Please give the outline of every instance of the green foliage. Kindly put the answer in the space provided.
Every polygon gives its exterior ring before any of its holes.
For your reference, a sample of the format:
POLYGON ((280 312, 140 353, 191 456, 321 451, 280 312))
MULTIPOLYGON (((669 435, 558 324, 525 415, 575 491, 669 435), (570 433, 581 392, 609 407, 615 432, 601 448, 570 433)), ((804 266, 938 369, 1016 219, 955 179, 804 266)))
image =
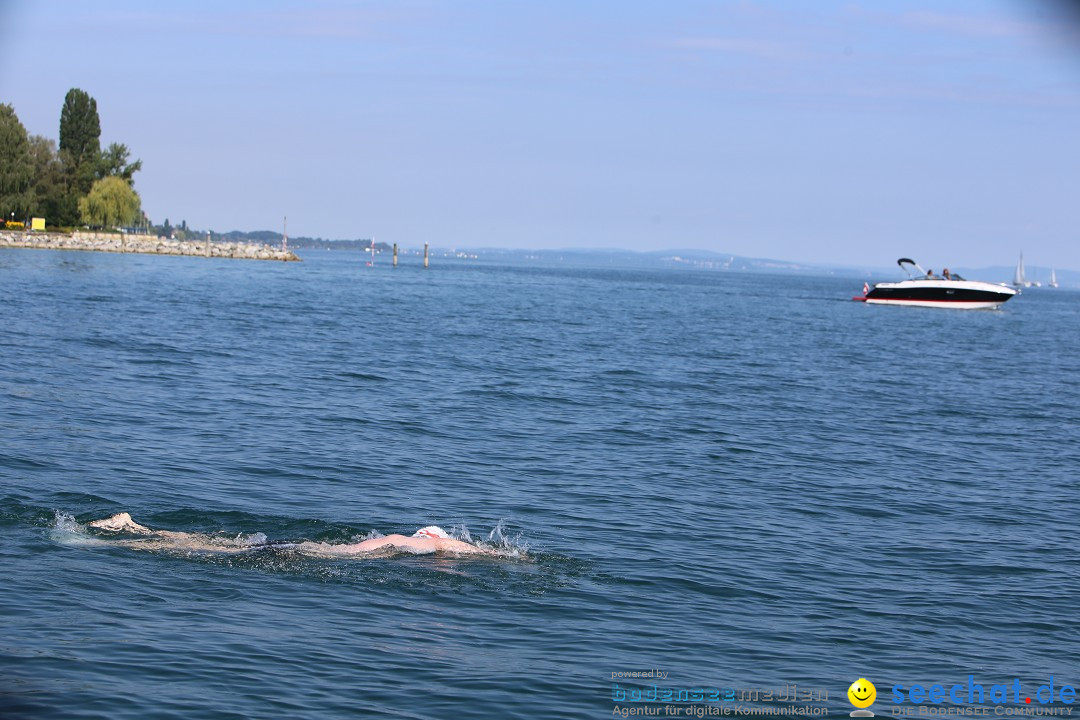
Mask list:
POLYGON ((112 227, 133 225, 141 215, 141 204, 138 194, 123 179, 114 176, 104 178, 94 183, 89 194, 78 202, 80 218, 86 224, 99 227, 112 227))
POLYGON ((101 154, 100 147, 100 121, 95 100, 86 92, 73 87, 66 95, 61 114, 59 144, 60 157, 64 170, 64 179, 67 189, 58 209, 60 214, 59 221, 64 224, 75 224, 79 218, 79 200, 87 195, 96 177, 101 154))
POLYGON ((142 165, 141 160, 136 160, 132 163, 128 163, 130 151, 125 144, 111 143, 106 150, 102 152, 98 160, 97 177, 101 178, 115 176, 124 179, 129 185, 133 185, 133 174, 140 170, 142 165))
POLYGON ((29 141, 34 180, 30 215, 45 218, 50 224, 59 221, 61 213, 60 208, 67 190, 63 170, 54 140, 36 135, 30 137, 29 141))
POLYGON ((11 105, 0 104, 0 214, 9 219, 13 211, 17 217, 25 217, 31 207, 31 191, 34 179, 29 140, 25 128, 21 123, 11 105))
POLYGON ((45 217, 50 227, 68 227, 87 222, 97 225, 124 225, 146 217, 140 213, 138 196, 133 189, 133 175, 141 169, 141 160, 130 161, 130 151, 125 144, 112 143, 103 152, 100 147, 100 121, 95 100, 83 90, 73 88, 66 95, 61 113, 59 143, 41 136, 29 137, 9 105, 0 105, 0 215, 9 218, 13 211, 20 217, 45 217), (117 179, 127 186, 128 193, 122 193, 111 184, 98 188, 95 182, 108 178, 117 179))
POLYGON ((97 110, 96 100, 80 89, 72 88, 67 92, 61 114, 60 125, 59 150, 68 152, 76 163, 95 162, 100 154, 100 121, 97 110))

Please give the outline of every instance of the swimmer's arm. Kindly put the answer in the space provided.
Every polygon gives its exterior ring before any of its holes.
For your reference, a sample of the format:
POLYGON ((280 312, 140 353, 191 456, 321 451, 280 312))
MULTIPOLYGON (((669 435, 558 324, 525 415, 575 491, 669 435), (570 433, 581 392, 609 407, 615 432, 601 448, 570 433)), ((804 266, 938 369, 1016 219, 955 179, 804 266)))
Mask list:
POLYGON ((89 522, 89 527, 111 532, 119 532, 167 539, 184 540, 195 536, 190 533, 176 531, 156 530, 136 522, 131 517, 129 513, 123 511, 108 518, 89 522))
POLYGON ((249 546, 223 542, 206 535, 179 531, 157 530, 135 522, 128 513, 122 512, 105 519, 89 522, 89 527, 109 532, 130 534, 144 536, 139 539, 123 539, 111 540, 113 544, 134 549, 148 550, 175 549, 189 551, 206 551, 235 553, 250 550, 249 546))
POLYGON ((409 538, 399 534, 393 534, 381 537, 368 539, 359 543, 343 546, 350 550, 348 551, 361 553, 366 552, 371 552, 388 546, 401 547, 413 547, 414 538, 409 538))
POLYGON ((451 539, 434 539, 435 549, 441 552, 451 552, 459 554, 496 554, 493 550, 480 547, 462 541, 451 539))
POLYGON ((401 535, 395 534, 380 538, 368 540, 356 545, 360 552, 367 552, 389 546, 407 549, 420 553, 441 552, 446 552, 458 554, 494 554, 492 551, 461 541, 452 539, 420 537, 408 537, 401 535))
POLYGON ((300 543, 296 546, 299 550, 320 555, 348 555, 368 553, 387 547, 410 547, 409 542, 415 539, 396 534, 365 540, 358 543, 334 545, 322 542, 313 542, 309 541, 300 543))
POLYGON ((399 534, 392 534, 382 537, 369 539, 356 544, 332 545, 321 543, 303 543, 299 545, 303 549, 321 554, 346 555, 370 553, 385 548, 401 548, 420 553, 445 552, 460 554, 495 554, 491 551, 468 543, 452 539, 407 537, 399 534))

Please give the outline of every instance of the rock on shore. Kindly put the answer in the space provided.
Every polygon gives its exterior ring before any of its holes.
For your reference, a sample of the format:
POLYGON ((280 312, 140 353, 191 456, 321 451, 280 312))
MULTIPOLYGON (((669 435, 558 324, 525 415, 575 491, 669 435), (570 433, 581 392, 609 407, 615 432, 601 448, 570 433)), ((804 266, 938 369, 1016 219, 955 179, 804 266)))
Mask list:
POLYGON ((0 247, 10 247, 126 253, 134 253, 286 261, 301 261, 297 255, 265 244, 234 242, 220 243, 203 240, 176 241, 156 236, 107 233, 77 232, 70 235, 55 233, 9 232, 0 231, 0 247))

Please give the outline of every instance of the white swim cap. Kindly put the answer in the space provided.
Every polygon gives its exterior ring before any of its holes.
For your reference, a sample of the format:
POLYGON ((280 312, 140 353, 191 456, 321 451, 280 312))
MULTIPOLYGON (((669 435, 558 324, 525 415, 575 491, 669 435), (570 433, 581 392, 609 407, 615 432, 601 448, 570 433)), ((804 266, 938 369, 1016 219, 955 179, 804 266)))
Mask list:
POLYGON ((415 532, 412 537, 427 538, 434 538, 449 539, 450 536, 441 528, 437 526, 427 526, 415 532))

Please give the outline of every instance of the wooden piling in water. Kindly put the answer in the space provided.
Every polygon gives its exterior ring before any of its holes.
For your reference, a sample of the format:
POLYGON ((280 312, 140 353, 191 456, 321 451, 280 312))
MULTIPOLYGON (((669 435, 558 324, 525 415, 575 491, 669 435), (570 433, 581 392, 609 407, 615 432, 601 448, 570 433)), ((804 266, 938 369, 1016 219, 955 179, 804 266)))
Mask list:
POLYGON ((429 243, 425 241, 424 248, 424 254, 423 263, 425 269, 429 266, 429 243))

